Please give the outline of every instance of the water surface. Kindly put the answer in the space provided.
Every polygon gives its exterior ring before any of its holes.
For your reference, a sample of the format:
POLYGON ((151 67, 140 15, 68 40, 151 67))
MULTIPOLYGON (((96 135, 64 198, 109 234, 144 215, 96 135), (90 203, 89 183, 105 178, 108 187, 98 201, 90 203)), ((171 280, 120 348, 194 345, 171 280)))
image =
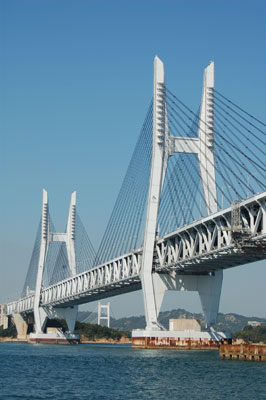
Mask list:
POLYGON ((217 351, 182 351, 160 350, 135 350, 127 345, 95 345, 91 344, 75 345, 38 345, 15 343, 0 343, 0 400, 26 399, 28 400, 49 399, 72 400, 77 399, 150 399, 154 400, 161 399, 266 399, 266 363, 261 363, 242 361, 219 360, 217 351))

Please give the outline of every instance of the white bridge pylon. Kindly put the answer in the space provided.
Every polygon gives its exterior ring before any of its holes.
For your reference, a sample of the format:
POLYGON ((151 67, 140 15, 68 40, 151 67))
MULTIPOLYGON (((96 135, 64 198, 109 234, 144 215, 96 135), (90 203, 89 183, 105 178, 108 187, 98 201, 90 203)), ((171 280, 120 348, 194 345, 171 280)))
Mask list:
MULTIPOLYGON (((158 213, 168 160, 175 153, 182 153, 197 154, 202 187, 207 215, 217 212, 217 196, 213 144, 213 114, 214 110, 213 99, 214 77, 214 62, 210 63, 204 72, 200 117, 198 129, 198 138, 182 137, 171 136, 169 131, 165 89, 165 81, 164 66, 161 60, 156 56, 154 60, 153 126, 153 146, 146 220, 141 273, 141 278, 145 310, 147 330, 157 330, 162 328, 157 320, 165 291, 173 288, 172 283, 174 272, 170 278, 169 273, 161 274, 152 272, 158 213)), ((182 290, 198 291, 205 317, 207 329, 215 325, 218 312, 223 274, 221 270, 210 275, 180 276, 176 277, 182 284, 182 290)), ((179 284, 174 286, 178 288, 179 284)))
POLYGON ((64 233, 51 232, 50 227, 48 196, 46 190, 43 189, 42 206, 41 233, 41 241, 36 283, 34 298, 34 311, 35 329, 37 334, 42 333, 45 327, 46 322, 48 318, 64 318, 66 321, 70 332, 74 332, 75 323, 78 310, 78 306, 75 306, 67 308, 46 308, 41 306, 41 294, 44 270, 46 260, 49 248, 49 244, 53 242, 61 242, 66 244, 67 257, 70 270, 72 276, 76 275, 75 246, 75 229, 76 207, 76 192, 72 192, 70 203, 66 232, 64 233))
POLYGON ((215 327, 219 306, 224 269, 266 259, 266 192, 255 194, 250 198, 235 202, 228 208, 218 211, 214 151, 214 103, 213 99, 214 85, 214 62, 210 63, 204 71, 200 116, 198 126, 198 138, 172 136, 169 127, 163 62, 155 56, 154 66, 153 137, 153 145, 144 239, 143 247, 128 252, 117 256, 82 272, 77 273, 75 247, 76 193, 72 193, 66 233, 51 232, 47 192, 43 190, 41 242, 35 291, 20 299, 7 304, 7 315, 13 315, 17 326, 21 325, 21 332, 25 328, 24 319, 34 314, 36 333, 43 333, 47 318, 66 318, 69 331, 73 332, 79 304, 83 304, 142 289, 144 298, 146 325, 146 333, 163 329, 158 322, 158 316, 163 299, 166 290, 187 291, 198 291, 206 323, 206 330, 215 327), (165 235, 161 238, 157 238, 158 213, 168 161, 176 153, 196 154, 207 216, 202 218, 165 235), (58 241, 65 243, 70 272, 70 276, 58 282, 49 283, 49 287, 44 287, 43 274, 50 243, 58 241))

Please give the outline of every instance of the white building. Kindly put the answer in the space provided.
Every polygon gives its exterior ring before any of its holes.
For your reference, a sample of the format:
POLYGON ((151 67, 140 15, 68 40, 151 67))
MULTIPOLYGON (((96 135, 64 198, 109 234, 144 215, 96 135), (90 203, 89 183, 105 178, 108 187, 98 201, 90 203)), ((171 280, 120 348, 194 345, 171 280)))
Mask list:
POLYGON ((248 321, 248 326, 256 327, 261 325, 261 322, 255 321, 248 321))
POLYGON ((4 304, 0 304, 0 328, 2 325, 4 329, 7 329, 8 327, 8 318, 6 314, 6 305, 4 304))

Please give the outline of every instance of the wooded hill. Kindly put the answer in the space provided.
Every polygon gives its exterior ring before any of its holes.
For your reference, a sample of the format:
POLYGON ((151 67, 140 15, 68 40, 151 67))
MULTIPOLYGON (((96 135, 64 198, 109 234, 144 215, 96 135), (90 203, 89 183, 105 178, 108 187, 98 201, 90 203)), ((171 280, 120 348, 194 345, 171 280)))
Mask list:
MULTIPOLYGON (((241 330, 248 325, 248 321, 256 321, 266 325, 266 318, 251 317, 247 317, 239 314, 231 313, 227 314, 219 313, 217 323, 217 330, 223 331, 236 332, 241 330)), ((167 330, 169 327, 169 319, 176 318, 194 318, 200 321, 203 330, 204 328, 204 318, 202 314, 198 313, 191 313, 183 309, 177 309, 175 310, 167 311, 159 313, 159 321, 167 330)), ((145 316, 133 316, 131 317, 121 318, 119 319, 111 318, 111 323, 112 328, 121 330, 130 331, 134 329, 145 329, 145 316)), ((78 312, 78 319, 81 321, 92 322, 97 320, 97 316, 95 313, 87 312, 78 312)))
MULTIPOLYGON (((123 337, 129 338, 131 337, 131 333, 126 331, 121 331, 116 329, 110 328, 96 324, 84 323, 85 322, 76 321, 75 328, 75 333, 82 335, 88 339, 88 340, 105 339, 107 340, 110 339, 117 341, 118 341, 123 337)), ((63 330, 67 331, 67 326, 64 320, 60 320, 61 325, 62 323, 63 330)))
POLYGON ((247 326, 242 330, 233 334, 233 339, 242 339, 247 343, 257 343, 262 342, 266 345, 266 325, 262 326, 256 326, 258 327, 247 326))

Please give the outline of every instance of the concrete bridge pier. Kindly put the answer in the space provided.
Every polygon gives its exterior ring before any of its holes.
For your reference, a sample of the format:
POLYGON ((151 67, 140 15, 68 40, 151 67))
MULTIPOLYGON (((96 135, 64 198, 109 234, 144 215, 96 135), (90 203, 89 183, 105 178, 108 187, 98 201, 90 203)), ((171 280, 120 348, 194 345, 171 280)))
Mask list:
POLYGON ((3 329, 7 329, 8 327, 8 317, 6 313, 6 304, 0 304, 0 326, 4 327, 3 328, 3 329))
POLYGON ((18 313, 14 313, 13 316, 13 320, 15 324, 17 332, 17 338, 20 340, 26 340, 27 338, 28 325, 28 321, 20 314, 18 313))
POLYGON ((156 316, 158 317, 163 300, 165 291, 169 290, 180 291, 194 291, 198 292, 201 301, 202 309, 205 319, 205 329, 210 330, 211 328, 215 328, 219 307, 222 284, 223 276, 223 271, 217 271, 209 275, 181 275, 174 272, 170 274, 155 273, 152 275, 154 292, 154 300, 156 307, 156 316))
POLYGON ((74 307, 58 308, 54 308, 48 311, 48 318, 51 319, 57 318, 60 319, 65 319, 65 320, 67 324, 68 330, 70 333, 74 333, 75 325, 77 317, 78 311, 78 306, 72 306, 74 307))

